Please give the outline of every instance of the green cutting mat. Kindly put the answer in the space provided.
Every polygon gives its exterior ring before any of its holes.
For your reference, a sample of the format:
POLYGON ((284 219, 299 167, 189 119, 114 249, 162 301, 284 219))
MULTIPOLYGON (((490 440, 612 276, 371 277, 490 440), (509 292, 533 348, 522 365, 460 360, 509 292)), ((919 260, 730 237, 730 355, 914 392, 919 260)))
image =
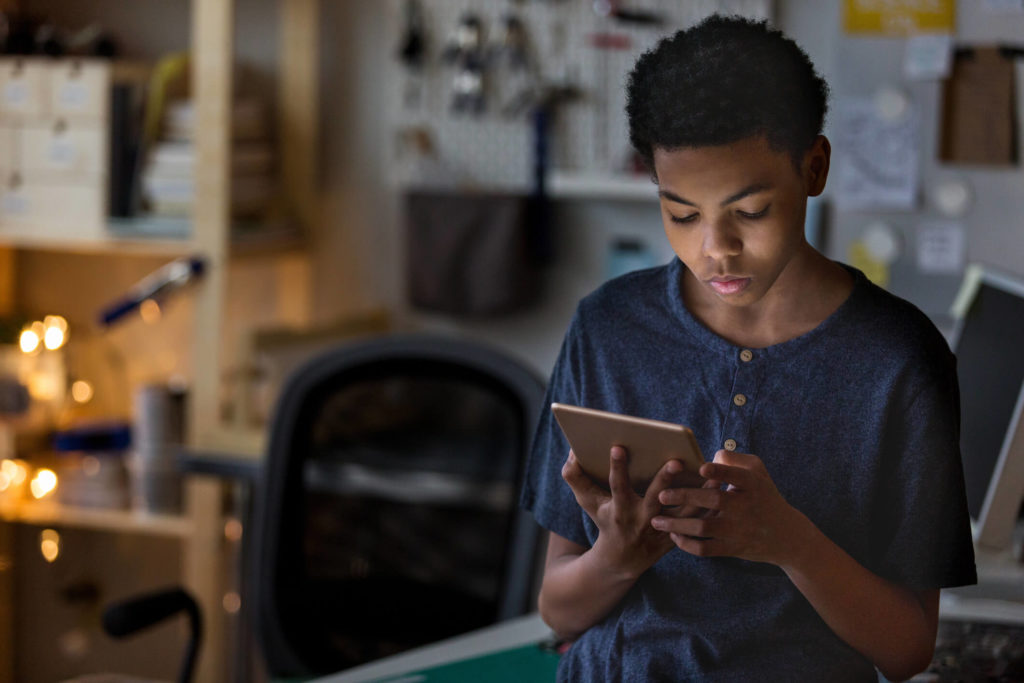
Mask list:
POLYGON ((380 679, 380 683, 459 683, 487 681, 489 683, 511 683, 555 681, 557 668, 560 657, 557 653, 544 649, 535 643, 523 646, 395 677, 380 679))

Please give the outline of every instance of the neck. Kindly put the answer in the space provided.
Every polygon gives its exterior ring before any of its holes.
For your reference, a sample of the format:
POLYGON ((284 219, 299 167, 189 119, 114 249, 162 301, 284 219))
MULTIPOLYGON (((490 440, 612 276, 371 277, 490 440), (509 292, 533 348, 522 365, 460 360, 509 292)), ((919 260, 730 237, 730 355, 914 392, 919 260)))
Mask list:
POLYGON ((734 344, 752 348, 762 348, 791 340, 816 328, 844 302, 852 289, 853 279, 844 268, 805 244, 783 270, 774 283, 761 299, 747 306, 726 305, 694 279, 689 270, 684 273, 683 296, 692 313, 709 329, 734 344))

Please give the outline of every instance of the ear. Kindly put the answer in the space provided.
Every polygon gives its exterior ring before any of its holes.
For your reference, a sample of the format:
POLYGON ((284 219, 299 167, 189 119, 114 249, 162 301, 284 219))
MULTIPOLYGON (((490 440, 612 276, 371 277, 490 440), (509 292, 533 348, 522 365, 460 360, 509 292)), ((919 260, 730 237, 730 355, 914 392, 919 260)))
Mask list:
POLYGON ((803 174, 807 190, 807 196, 812 197, 820 195, 825 187, 830 164, 831 148, 829 140, 824 135, 818 135, 811 147, 805 155, 803 166, 803 174))

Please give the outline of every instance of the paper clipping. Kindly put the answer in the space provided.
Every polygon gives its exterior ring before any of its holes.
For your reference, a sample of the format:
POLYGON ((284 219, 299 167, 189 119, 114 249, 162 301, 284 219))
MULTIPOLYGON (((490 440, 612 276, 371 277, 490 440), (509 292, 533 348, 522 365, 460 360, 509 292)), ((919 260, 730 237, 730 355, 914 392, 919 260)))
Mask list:
POLYGON ((895 116, 881 109, 876 98, 843 98, 837 102, 836 148, 837 178, 836 202, 839 208, 848 210, 869 209, 913 210, 916 204, 919 184, 918 123, 913 107, 907 106, 904 111, 895 116))

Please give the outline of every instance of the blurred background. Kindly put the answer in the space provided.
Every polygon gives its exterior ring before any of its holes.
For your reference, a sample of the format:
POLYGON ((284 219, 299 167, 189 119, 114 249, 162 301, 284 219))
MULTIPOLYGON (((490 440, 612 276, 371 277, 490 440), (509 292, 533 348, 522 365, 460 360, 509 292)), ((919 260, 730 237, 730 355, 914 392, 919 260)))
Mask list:
POLYGON ((167 623, 130 641, 114 641, 99 627, 99 614, 109 602, 165 585, 185 584, 203 608, 206 627, 198 680, 259 680, 267 674, 246 613, 244 541, 277 402, 287 377, 318 351, 380 335, 421 332, 493 347, 541 379, 548 376, 577 300, 610 277, 669 260, 654 186, 629 149, 624 117, 623 81, 636 57, 661 37, 717 11, 768 19, 801 44, 833 89, 826 131, 833 144, 833 165, 825 195, 809 205, 806 229, 812 244, 922 308, 945 333, 952 329, 951 306, 968 263, 982 263, 1024 278, 1024 177, 1019 156, 1024 10, 1020 0, 974 0, 884 3, 831 0, 383 0, 379 2, 296 0, 0 0, 0 613, 0 681, 51 681, 111 670, 158 678, 174 676, 188 636, 182 623, 167 623))

